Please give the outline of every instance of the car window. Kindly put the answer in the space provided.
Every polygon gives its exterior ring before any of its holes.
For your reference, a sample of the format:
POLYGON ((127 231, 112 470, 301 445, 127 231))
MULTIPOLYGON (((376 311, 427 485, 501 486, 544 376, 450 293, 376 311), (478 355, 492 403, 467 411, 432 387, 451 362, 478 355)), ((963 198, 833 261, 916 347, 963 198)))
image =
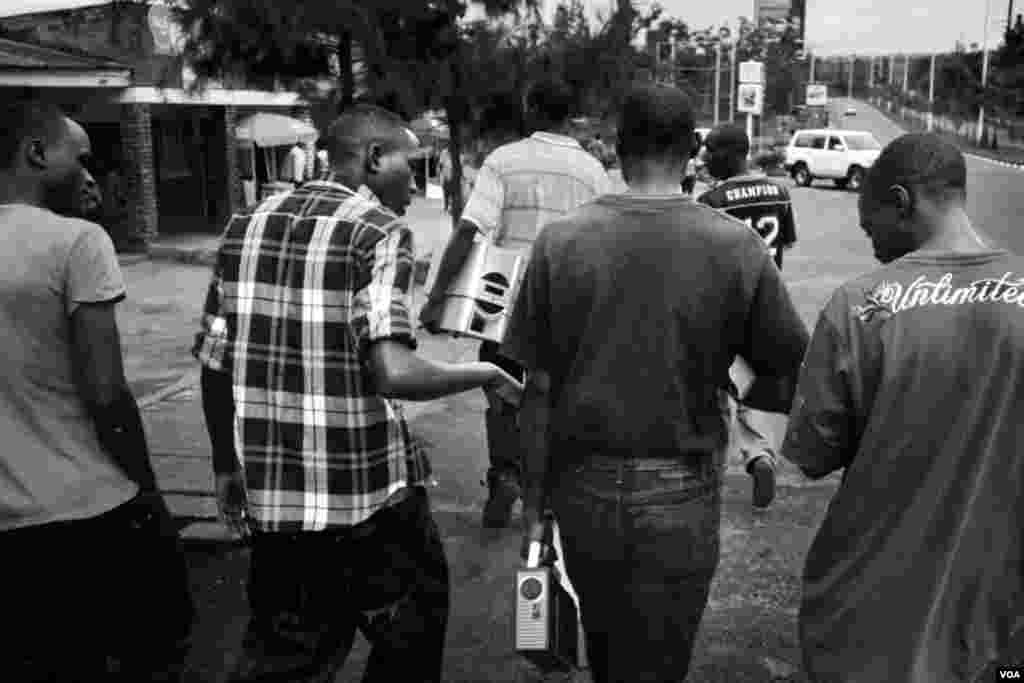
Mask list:
POLYGON ((825 147, 826 138, 823 136, 818 136, 813 139, 812 146, 815 149, 824 149, 825 147))
POLYGON ((851 150, 857 151, 872 150, 881 150, 881 145, 871 134, 865 133, 845 136, 847 147, 851 150))
POLYGON ((798 135, 794 144, 795 147, 806 148, 811 147, 811 137, 807 135, 798 135))
POLYGON ((843 146, 842 142, 838 137, 832 136, 829 140, 829 150, 843 151, 843 146))

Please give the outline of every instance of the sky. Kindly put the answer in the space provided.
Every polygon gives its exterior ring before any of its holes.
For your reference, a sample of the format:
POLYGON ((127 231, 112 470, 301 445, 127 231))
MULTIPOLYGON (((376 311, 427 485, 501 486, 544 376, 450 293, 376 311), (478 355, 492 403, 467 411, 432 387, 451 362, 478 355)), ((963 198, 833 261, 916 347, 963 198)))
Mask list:
MULTIPOLYGON (((986 0, 806 0, 806 38, 814 51, 821 55, 827 54, 917 52, 945 51, 953 48, 957 40, 981 43, 984 29, 986 0)), ((735 22, 737 16, 753 14, 754 0, 659 0, 666 13, 687 22, 693 28, 703 28, 724 22, 735 22)), ((991 47, 1000 42, 1009 0, 987 0, 991 7, 990 23, 994 26, 989 38, 991 47)), ((594 15, 599 11, 606 15, 614 0, 583 0, 594 15)), ((547 12, 552 13, 559 0, 544 0, 547 12)), ((1015 0, 1015 13, 1024 11, 1024 0, 1015 0)), ((641 0, 641 6, 649 6, 649 0, 641 0)))
MULTIPOLYGON (((1001 41, 1001 27, 1005 22, 1009 0, 807 0, 806 39, 817 54, 879 54, 897 52, 923 53, 951 49, 957 40, 981 43, 984 29, 986 1, 991 5, 991 23, 990 46, 1001 41)), ((685 21, 692 27, 702 28, 723 22, 735 22, 736 16, 753 14, 754 0, 659 0, 667 13, 685 21)), ((0 0, 0 16, 35 11, 103 3, 103 0, 0 0)), ((606 14, 613 0, 582 0, 592 12, 602 11, 606 14)), ((1024 11, 1024 0, 1015 0, 1015 13, 1024 11)), ((558 0, 544 0, 548 13, 552 11, 558 0)), ((640 0, 645 6, 650 0, 640 0)))

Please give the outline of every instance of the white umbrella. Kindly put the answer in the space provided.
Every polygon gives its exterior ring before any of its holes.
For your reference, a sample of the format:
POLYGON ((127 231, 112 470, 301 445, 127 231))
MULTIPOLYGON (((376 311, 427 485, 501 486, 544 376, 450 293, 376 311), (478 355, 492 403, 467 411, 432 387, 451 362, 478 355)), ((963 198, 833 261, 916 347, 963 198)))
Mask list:
POLYGON ((293 145, 297 142, 308 145, 314 144, 319 137, 317 130, 311 125, 300 120, 279 114, 267 113, 258 113, 247 117, 238 123, 236 127, 236 136, 239 140, 264 147, 287 146, 293 145))

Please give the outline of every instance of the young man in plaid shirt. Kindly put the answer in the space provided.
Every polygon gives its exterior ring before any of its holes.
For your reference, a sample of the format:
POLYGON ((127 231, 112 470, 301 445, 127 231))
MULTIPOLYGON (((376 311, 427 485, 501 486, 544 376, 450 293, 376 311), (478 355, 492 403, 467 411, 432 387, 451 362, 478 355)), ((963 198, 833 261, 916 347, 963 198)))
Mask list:
POLYGON ((417 358, 410 313, 413 264, 412 233, 400 217, 410 202, 412 175, 408 160, 420 144, 401 118, 383 109, 360 104, 338 117, 326 134, 332 168, 326 178, 271 198, 232 219, 223 238, 195 351, 203 366, 203 403, 213 448, 218 504, 227 524, 251 538, 252 554, 248 588, 252 614, 234 681, 328 681, 341 669, 359 627, 374 644, 364 681, 402 681, 411 662, 425 681, 440 681, 449 601, 448 570, 440 536, 431 515, 425 487, 431 474, 427 458, 410 434, 397 400, 427 400, 483 386, 505 391, 515 401, 521 386, 491 363, 444 364, 417 358))

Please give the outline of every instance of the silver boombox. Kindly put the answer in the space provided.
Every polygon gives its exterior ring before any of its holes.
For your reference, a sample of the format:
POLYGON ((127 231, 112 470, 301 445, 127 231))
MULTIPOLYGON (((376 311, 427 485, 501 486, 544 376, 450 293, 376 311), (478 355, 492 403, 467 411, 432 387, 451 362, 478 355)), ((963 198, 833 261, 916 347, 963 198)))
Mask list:
POLYGON ((581 655, 583 634, 580 628, 578 613, 574 600, 561 584, 557 569, 547 566, 539 566, 540 543, 534 541, 530 546, 526 569, 516 571, 515 622, 515 650, 543 671, 569 671, 584 664, 584 659, 581 655))
POLYGON ((485 240, 477 240, 473 245, 462 269, 447 291, 443 307, 438 320, 438 328, 459 336, 464 336, 501 343, 505 332, 525 266, 523 255, 517 251, 497 247, 485 240))

